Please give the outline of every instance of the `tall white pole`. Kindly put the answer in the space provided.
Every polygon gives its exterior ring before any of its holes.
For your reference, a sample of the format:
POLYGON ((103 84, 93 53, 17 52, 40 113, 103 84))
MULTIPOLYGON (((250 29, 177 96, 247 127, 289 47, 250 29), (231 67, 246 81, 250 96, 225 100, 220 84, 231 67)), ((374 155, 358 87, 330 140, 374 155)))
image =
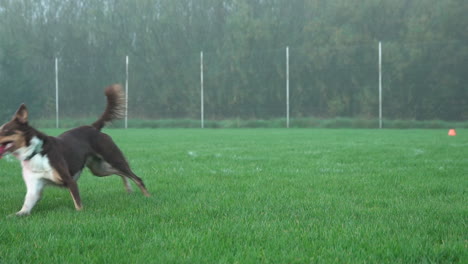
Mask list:
POLYGON ((55 61, 55 81, 56 105, 56 128, 59 128, 59 99, 58 82, 58 60, 56 56, 55 61))
POLYGON ((289 47, 286 47, 286 118, 287 128, 289 128, 290 120, 289 121, 290 114, 289 95, 289 47))
POLYGON ((201 128, 204 128, 204 85, 203 66, 203 51, 201 51, 200 56, 200 82, 201 96, 200 101, 201 99, 201 128))
POLYGON ((379 42, 379 127, 381 130, 382 126, 382 46, 380 40, 379 42))
POLYGON ((127 54, 126 59, 126 74, 125 91, 125 129, 129 128, 128 127, 128 81, 129 73, 128 75, 129 58, 127 54))

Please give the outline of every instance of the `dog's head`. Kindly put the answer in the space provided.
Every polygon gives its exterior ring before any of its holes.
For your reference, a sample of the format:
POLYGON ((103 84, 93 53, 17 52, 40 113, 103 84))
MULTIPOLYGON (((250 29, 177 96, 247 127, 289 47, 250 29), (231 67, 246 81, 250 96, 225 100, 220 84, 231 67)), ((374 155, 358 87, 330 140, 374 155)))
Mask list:
POLYGON ((28 111, 25 105, 23 103, 18 109, 12 118, 12 120, 6 123, 0 127, 0 159, 4 154, 12 153, 20 148, 27 146, 27 139, 26 135, 30 128, 28 121, 28 111))

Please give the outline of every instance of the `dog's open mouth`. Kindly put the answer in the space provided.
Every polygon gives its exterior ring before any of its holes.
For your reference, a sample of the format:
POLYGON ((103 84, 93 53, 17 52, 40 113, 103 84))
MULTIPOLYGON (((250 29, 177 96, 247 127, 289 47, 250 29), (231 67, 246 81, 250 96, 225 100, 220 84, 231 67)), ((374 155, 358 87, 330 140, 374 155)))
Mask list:
POLYGON ((13 145, 13 142, 11 141, 6 141, 8 142, 1 143, 0 146, 0 158, 4 156, 3 155, 9 151, 13 145))

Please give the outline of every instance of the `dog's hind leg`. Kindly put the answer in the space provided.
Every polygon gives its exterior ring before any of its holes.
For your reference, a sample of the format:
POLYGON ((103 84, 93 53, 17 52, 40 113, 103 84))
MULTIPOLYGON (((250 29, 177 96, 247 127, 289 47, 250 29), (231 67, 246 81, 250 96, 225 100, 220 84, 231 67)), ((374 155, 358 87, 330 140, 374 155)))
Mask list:
POLYGON ((127 191, 129 187, 127 178, 129 178, 134 181, 145 196, 149 197, 150 195, 145 186, 141 178, 140 178, 131 171, 129 167, 127 171, 125 168, 121 168, 121 172, 118 175, 122 176, 124 180, 124 184, 126 184, 127 191))
POLYGON ((131 192, 131 188, 129 184, 128 183, 128 178, 134 181, 141 191, 145 196, 149 197, 150 195, 145 186, 141 178, 140 178, 136 175, 131 170, 125 160, 125 163, 121 162, 115 162, 109 161, 109 162, 118 172, 115 174, 122 176, 125 187, 127 191, 131 192))
POLYGON ((88 162, 88 166, 95 175, 102 176, 106 176, 111 174, 115 174, 120 175, 123 179, 124 185, 127 191, 131 191, 127 178, 133 180, 145 196, 150 196, 150 195, 145 186, 142 179, 137 176, 131 169, 123 154, 120 150, 108 135, 101 133, 97 141, 96 139, 95 150, 99 156, 95 158, 88 162))
POLYGON ((131 171, 130 172, 130 177, 137 185, 145 196, 149 197, 151 196, 147 190, 146 187, 143 182, 142 179, 137 176, 131 171))
POLYGON ((128 193, 132 193, 133 191, 132 187, 131 186, 128 181, 128 178, 124 176, 121 176, 122 180, 123 180, 124 186, 126 190, 128 193))
POLYGON ((114 168, 108 163, 101 158, 99 157, 92 157, 88 159, 86 164, 93 174, 100 177, 105 176, 116 174, 121 176, 124 184, 125 189, 129 194, 133 191, 128 181, 127 177, 123 176, 120 171, 114 168))

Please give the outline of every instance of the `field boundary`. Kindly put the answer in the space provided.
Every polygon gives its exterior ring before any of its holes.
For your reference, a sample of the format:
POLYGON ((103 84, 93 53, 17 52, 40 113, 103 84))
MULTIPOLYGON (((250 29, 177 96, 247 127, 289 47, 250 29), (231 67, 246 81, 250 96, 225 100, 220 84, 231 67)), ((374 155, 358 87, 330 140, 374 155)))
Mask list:
MULTIPOLYGON (((289 127, 294 128, 345 128, 368 129, 375 129, 379 128, 379 119, 362 119, 338 117, 330 119, 308 118, 294 118, 290 120, 289 127)), ((287 124, 285 117, 275 119, 237 119, 215 120, 204 120, 204 128, 286 128, 287 124)), ((456 122, 437 120, 422 121, 418 120, 383 120, 383 128, 392 129, 438 129, 461 128, 468 128, 468 121, 460 122, 456 122)), ((201 124, 199 120, 191 119, 130 119, 128 122, 128 128, 200 128, 201 124)), ((76 119, 66 119, 60 120, 60 128, 70 128, 90 124, 95 121, 95 118, 78 118, 76 119)), ((42 119, 32 122, 36 127, 45 128, 55 128, 55 120, 49 119, 42 119)), ((109 126, 111 128, 124 128, 124 121, 118 121, 109 126)))

